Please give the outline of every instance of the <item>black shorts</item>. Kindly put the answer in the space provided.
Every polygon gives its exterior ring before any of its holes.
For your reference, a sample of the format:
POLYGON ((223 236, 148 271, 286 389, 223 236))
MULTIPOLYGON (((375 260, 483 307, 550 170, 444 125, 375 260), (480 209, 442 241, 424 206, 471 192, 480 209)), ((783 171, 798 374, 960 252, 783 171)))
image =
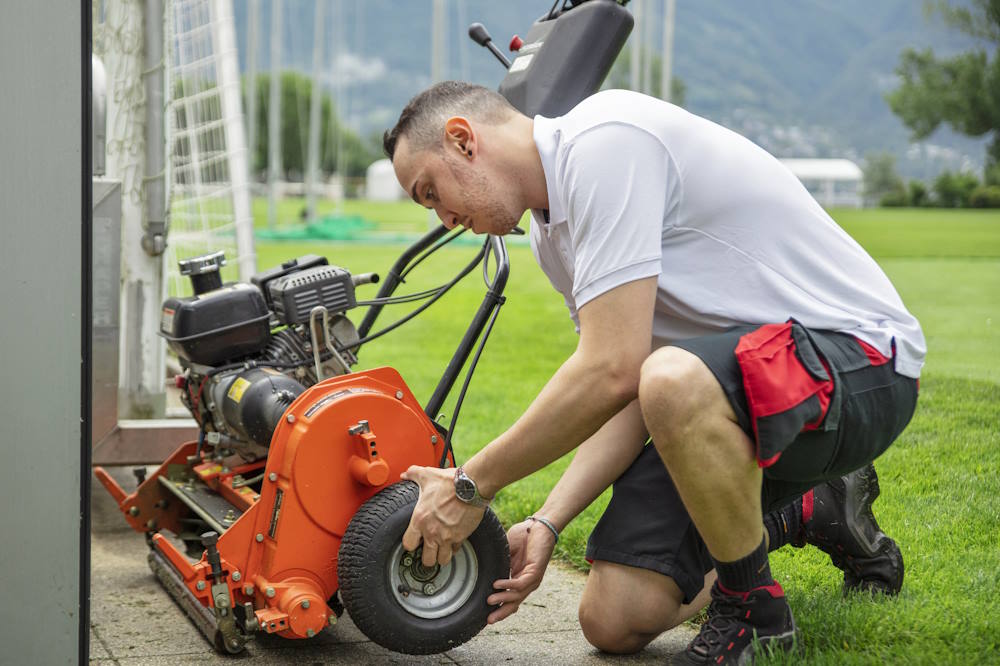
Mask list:
MULTIPOLYGON (((851 336, 833 332, 808 330, 791 320, 785 324, 737 328, 723 333, 679 342, 674 345, 698 356, 710 369, 725 391, 741 426, 755 446, 758 463, 763 469, 762 504, 764 512, 780 507, 820 483, 862 467, 880 455, 904 429, 915 412, 918 381, 895 373, 892 361, 851 336)), ((612 501, 588 538, 587 558, 649 569, 674 578, 688 603, 702 589, 704 575, 714 566, 706 548, 685 509, 655 448, 648 443, 638 458, 614 484, 612 501)))

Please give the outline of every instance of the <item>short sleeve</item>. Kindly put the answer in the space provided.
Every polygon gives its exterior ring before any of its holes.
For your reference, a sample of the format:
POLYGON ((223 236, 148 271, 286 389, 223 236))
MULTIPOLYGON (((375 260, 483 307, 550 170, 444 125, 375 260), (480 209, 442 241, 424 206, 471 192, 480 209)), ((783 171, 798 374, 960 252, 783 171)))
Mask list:
POLYGON ((670 161, 668 152, 658 138, 635 126, 615 122, 602 124, 586 130, 565 145, 557 161, 574 251, 573 299, 577 308, 617 286, 643 278, 660 275, 661 269, 663 221, 667 203, 670 161))

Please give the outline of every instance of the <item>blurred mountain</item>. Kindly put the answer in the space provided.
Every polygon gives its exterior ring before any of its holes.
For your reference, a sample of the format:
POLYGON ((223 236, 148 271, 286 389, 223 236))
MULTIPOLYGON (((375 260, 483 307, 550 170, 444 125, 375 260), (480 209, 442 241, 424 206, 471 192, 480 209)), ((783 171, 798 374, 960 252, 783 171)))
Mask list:
MULTIPOLYGON (((791 157, 845 157, 861 162, 868 153, 889 152, 896 155, 901 173, 909 177, 930 178, 944 168, 980 168, 984 143, 941 129, 922 144, 910 144, 907 131, 886 105, 882 95, 896 86, 895 66, 903 48, 933 48, 939 54, 955 53, 976 46, 972 39, 948 28, 936 17, 926 17, 918 0, 752 0, 678 0, 676 13, 674 73, 686 83, 686 108, 739 131, 777 155, 791 157)), ((365 137, 392 125, 408 98, 430 84, 432 0, 333 0, 327 7, 326 85, 335 92, 334 63, 339 62, 342 116, 365 137)), ((525 35, 532 22, 552 6, 545 0, 448 0, 448 78, 462 78, 495 88, 505 73, 491 55, 468 39, 465 28, 473 21, 482 21, 502 48, 514 33, 525 35)), ((282 66, 308 73, 312 67, 313 1, 284 1, 282 66)), ((262 3, 258 71, 268 71, 270 3, 262 3)), ((247 1, 235 2, 241 66, 247 68, 247 1)), ((655 2, 652 19, 657 42, 662 31, 659 2, 655 2)))

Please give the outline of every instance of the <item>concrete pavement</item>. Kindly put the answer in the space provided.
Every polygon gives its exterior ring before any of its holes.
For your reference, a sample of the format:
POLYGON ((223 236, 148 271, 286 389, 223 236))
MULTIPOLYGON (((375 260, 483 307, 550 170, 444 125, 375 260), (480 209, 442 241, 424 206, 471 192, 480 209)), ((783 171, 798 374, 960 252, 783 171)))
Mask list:
MULTIPOLYGON (((295 641, 259 634, 248 644, 247 653, 233 658, 218 655, 158 582, 146 564, 147 547, 142 536, 128 528, 110 496, 95 479, 92 484, 92 547, 90 664, 102 666, 224 664, 247 660, 260 665, 283 664, 443 664, 482 665, 503 663, 518 664, 662 664, 686 645, 695 632, 685 625, 662 636, 638 655, 621 657, 599 653, 584 640, 575 615, 586 575, 557 564, 550 566, 544 582, 511 619, 487 628, 471 641, 443 654, 421 657, 393 653, 369 641, 344 614, 336 626, 327 629, 312 639, 295 641)), ((119 468, 113 472, 128 488, 135 484, 128 470, 119 468)))

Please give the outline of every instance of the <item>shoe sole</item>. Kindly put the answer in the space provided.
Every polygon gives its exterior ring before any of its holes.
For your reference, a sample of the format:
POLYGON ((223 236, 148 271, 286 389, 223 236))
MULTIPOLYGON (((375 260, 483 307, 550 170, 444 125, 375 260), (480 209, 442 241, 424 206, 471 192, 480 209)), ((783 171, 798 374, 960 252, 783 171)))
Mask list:
POLYGON ((765 656, 779 651, 786 652, 791 652, 795 649, 797 640, 797 629, 793 626, 792 630, 786 633, 769 636, 764 639, 759 639, 758 643, 761 649, 754 651, 755 644, 751 643, 740 655, 737 661, 738 666, 749 666, 753 664, 757 656, 765 656))

